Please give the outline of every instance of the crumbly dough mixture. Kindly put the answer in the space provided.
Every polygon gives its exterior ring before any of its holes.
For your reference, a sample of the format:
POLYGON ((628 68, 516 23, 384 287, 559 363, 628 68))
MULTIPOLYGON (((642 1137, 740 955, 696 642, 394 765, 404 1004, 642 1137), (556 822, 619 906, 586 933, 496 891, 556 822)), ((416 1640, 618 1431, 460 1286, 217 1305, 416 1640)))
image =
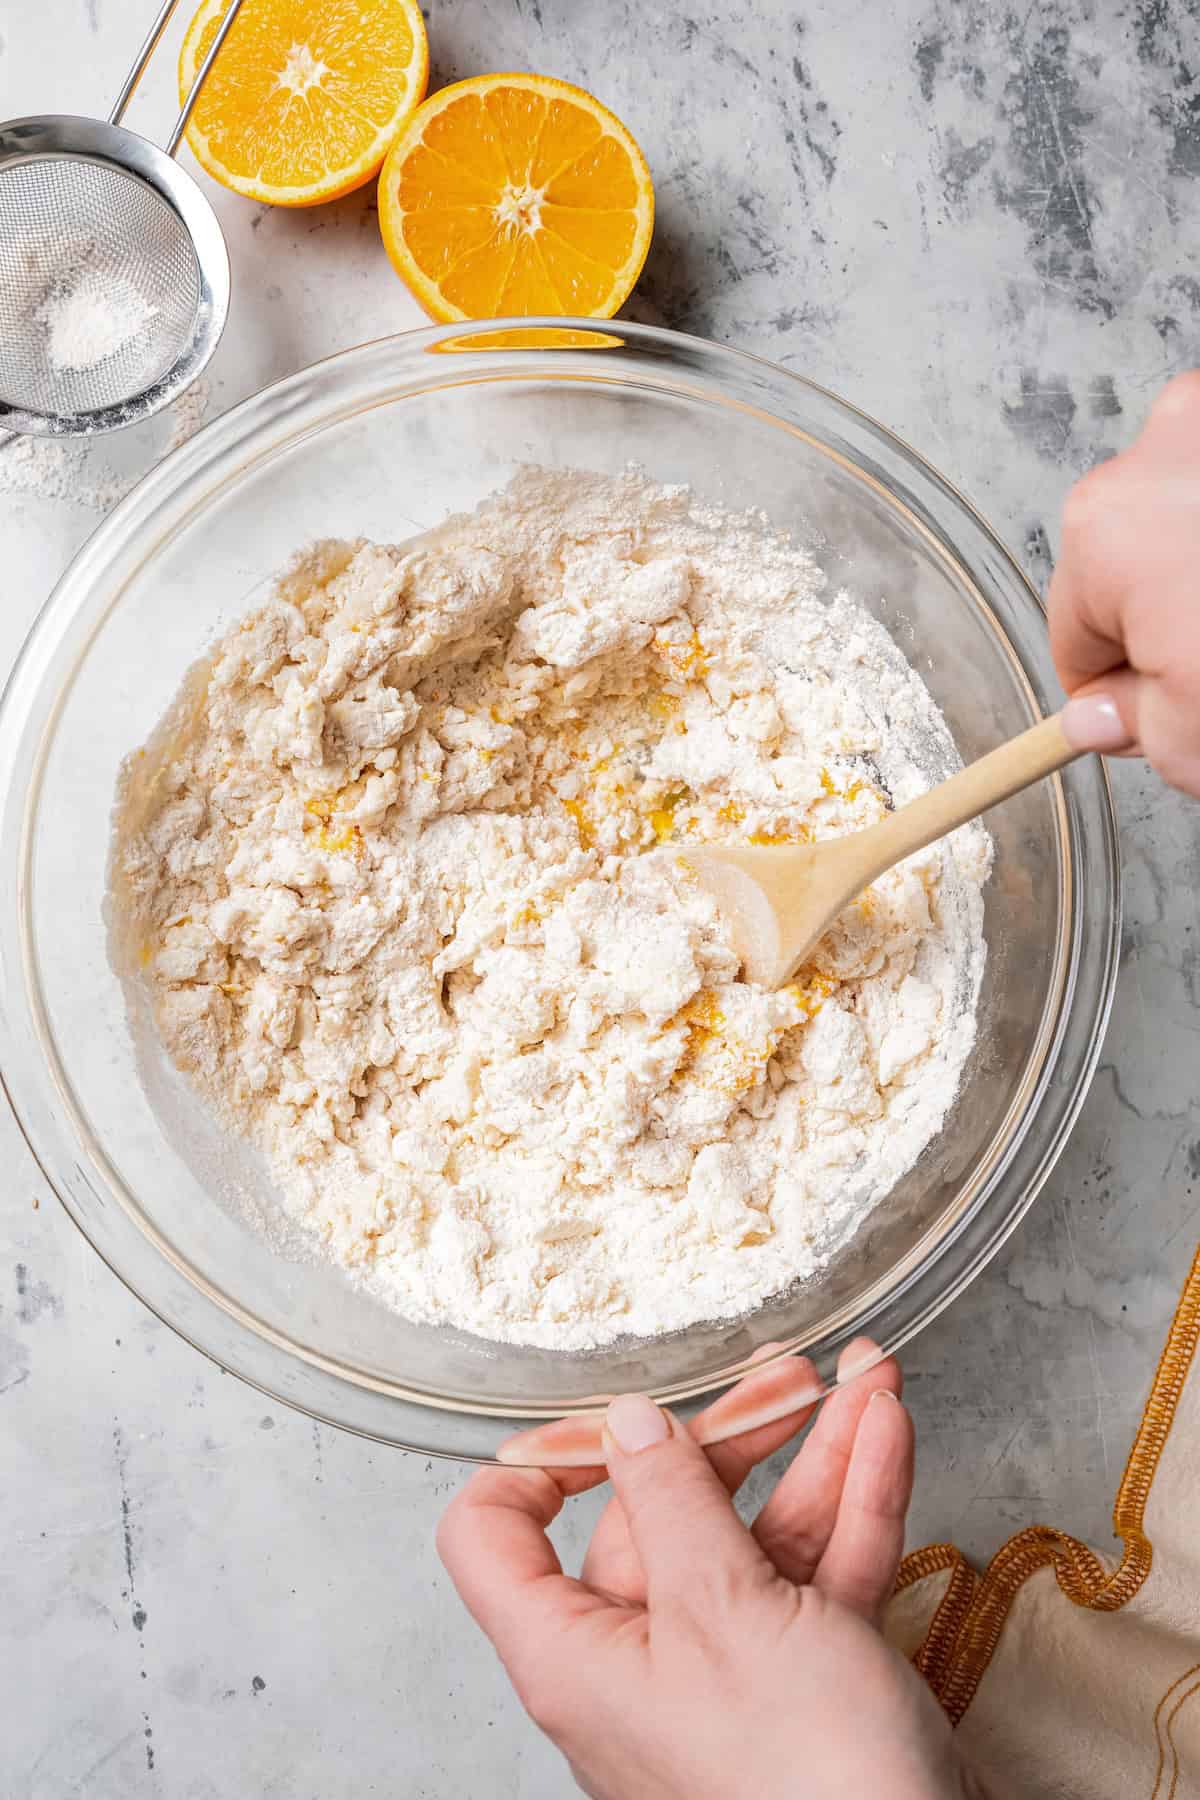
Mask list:
POLYGON ((284 1204, 337 1258, 413 1319, 448 1323, 491 1338, 573 1349, 740 1314, 816 1270, 939 1131, 974 1036, 989 839, 971 826, 886 876, 841 918, 793 985, 772 993, 741 981, 724 922, 668 849, 685 840, 776 842, 821 838, 867 824, 955 766, 954 748, 929 694, 881 626, 843 594, 827 598, 811 557, 758 520, 700 511, 687 492, 625 477, 528 469, 479 509, 409 547, 325 541, 306 553, 191 677, 149 755, 131 759, 118 809, 115 873, 167 1050, 232 1124, 265 1152, 284 1204))

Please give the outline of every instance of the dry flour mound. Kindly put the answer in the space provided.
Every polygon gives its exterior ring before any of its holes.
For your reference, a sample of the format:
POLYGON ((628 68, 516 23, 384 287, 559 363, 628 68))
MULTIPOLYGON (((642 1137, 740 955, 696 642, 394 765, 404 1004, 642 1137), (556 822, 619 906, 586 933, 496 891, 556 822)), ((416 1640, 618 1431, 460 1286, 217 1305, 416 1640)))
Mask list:
POLYGON ((48 359, 53 370, 59 373, 88 370, 122 351, 143 333, 158 313, 133 282, 116 271, 101 272, 85 267, 77 276, 54 286, 34 315, 46 330, 48 359))
POLYGON ((827 599, 810 557, 754 519, 720 516, 644 479, 528 469, 477 511, 412 547, 325 542, 306 554, 279 580, 274 598, 227 635, 185 691, 169 760, 129 777, 118 813, 115 878, 133 916, 165 1046, 232 1125, 265 1151, 286 1208, 408 1317, 568 1350, 742 1313, 819 1267, 939 1130, 973 1039, 990 840, 972 826, 888 874, 837 922, 795 984, 773 993, 741 981, 724 922, 674 858, 640 853, 687 839, 776 842, 845 833, 920 792, 956 760, 941 715, 884 630, 843 594, 827 599))

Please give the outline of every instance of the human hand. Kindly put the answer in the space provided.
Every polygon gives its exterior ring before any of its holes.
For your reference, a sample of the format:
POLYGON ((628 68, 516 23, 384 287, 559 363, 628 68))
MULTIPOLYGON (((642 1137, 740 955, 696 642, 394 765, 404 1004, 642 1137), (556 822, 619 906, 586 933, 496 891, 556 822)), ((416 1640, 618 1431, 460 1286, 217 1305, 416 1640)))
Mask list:
POLYGON ((1067 735, 1084 749, 1140 751, 1169 784, 1200 796, 1200 369, 1174 378, 1157 398, 1143 431, 1131 448, 1094 469, 1073 488, 1064 506, 1061 555, 1050 586, 1048 602, 1051 647, 1062 684, 1072 698, 1062 716, 1067 735))
MULTIPOLYGON (((958 1800, 981 1793, 960 1759, 949 1725, 924 1683, 880 1635, 879 1618, 899 1564, 912 1479, 913 1441, 896 1362, 888 1360, 840 1388, 825 1402, 809 1437, 750 1529, 741 1522, 730 1499, 752 1468, 800 1429, 814 1408, 702 1451, 688 1429, 642 1396, 626 1396, 609 1406, 604 1441, 615 1494, 598 1523, 578 1580, 565 1575, 545 1532, 569 1495, 604 1480, 604 1471, 491 1468, 476 1473, 447 1510, 437 1535, 440 1554, 461 1596, 497 1649, 526 1709, 566 1756, 581 1787, 596 1800, 776 1800, 886 1793, 889 1800, 958 1800)), ((844 1353, 862 1360, 862 1341, 844 1353)))

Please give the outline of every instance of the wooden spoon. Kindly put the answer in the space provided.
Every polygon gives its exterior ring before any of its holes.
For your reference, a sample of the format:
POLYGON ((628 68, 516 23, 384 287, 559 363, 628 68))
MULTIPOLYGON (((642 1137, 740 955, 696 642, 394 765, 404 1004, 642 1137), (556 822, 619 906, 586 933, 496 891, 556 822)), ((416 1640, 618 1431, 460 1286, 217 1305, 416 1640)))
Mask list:
POLYGON ((867 830, 805 846, 755 847, 691 846, 672 851, 697 875, 728 917, 747 978, 771 989, 783 985, 846 906, 887 869, 1005 799, 1065 766, 1085 752, 1066 736, 1058 713, 1000 746, 867 830))

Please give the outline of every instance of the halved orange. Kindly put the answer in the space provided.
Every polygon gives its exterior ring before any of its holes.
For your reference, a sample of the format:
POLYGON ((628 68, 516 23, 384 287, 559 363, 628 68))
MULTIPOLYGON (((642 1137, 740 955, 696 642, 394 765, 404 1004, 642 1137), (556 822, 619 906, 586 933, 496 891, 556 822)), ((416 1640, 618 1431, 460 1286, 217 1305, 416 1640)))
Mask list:
POLYGON ((392 145, 380 176, 379 213, 385 247, 396 270, 432 317, 441 321, 538 314, 610 317, 625 302, 642 269, 653 233, 654 191, 644 156, 623 123, 588 93, 561 80, 519 72, 466 79, 432 96, 414 114, 392 145))
MULTIPOLYGON (((337 197, 374 177, 394 139, 424 96, 428 74, 428 40, 416 0, 245 0, 205 83, 186 131, 187 141, 198 161, 216 181, 248 197, 275 205, 306 206, 337 197)), ((188 92, 224 15, 229 0, 203 0, 186 33, 178 64, 181 98, 188 92)))

